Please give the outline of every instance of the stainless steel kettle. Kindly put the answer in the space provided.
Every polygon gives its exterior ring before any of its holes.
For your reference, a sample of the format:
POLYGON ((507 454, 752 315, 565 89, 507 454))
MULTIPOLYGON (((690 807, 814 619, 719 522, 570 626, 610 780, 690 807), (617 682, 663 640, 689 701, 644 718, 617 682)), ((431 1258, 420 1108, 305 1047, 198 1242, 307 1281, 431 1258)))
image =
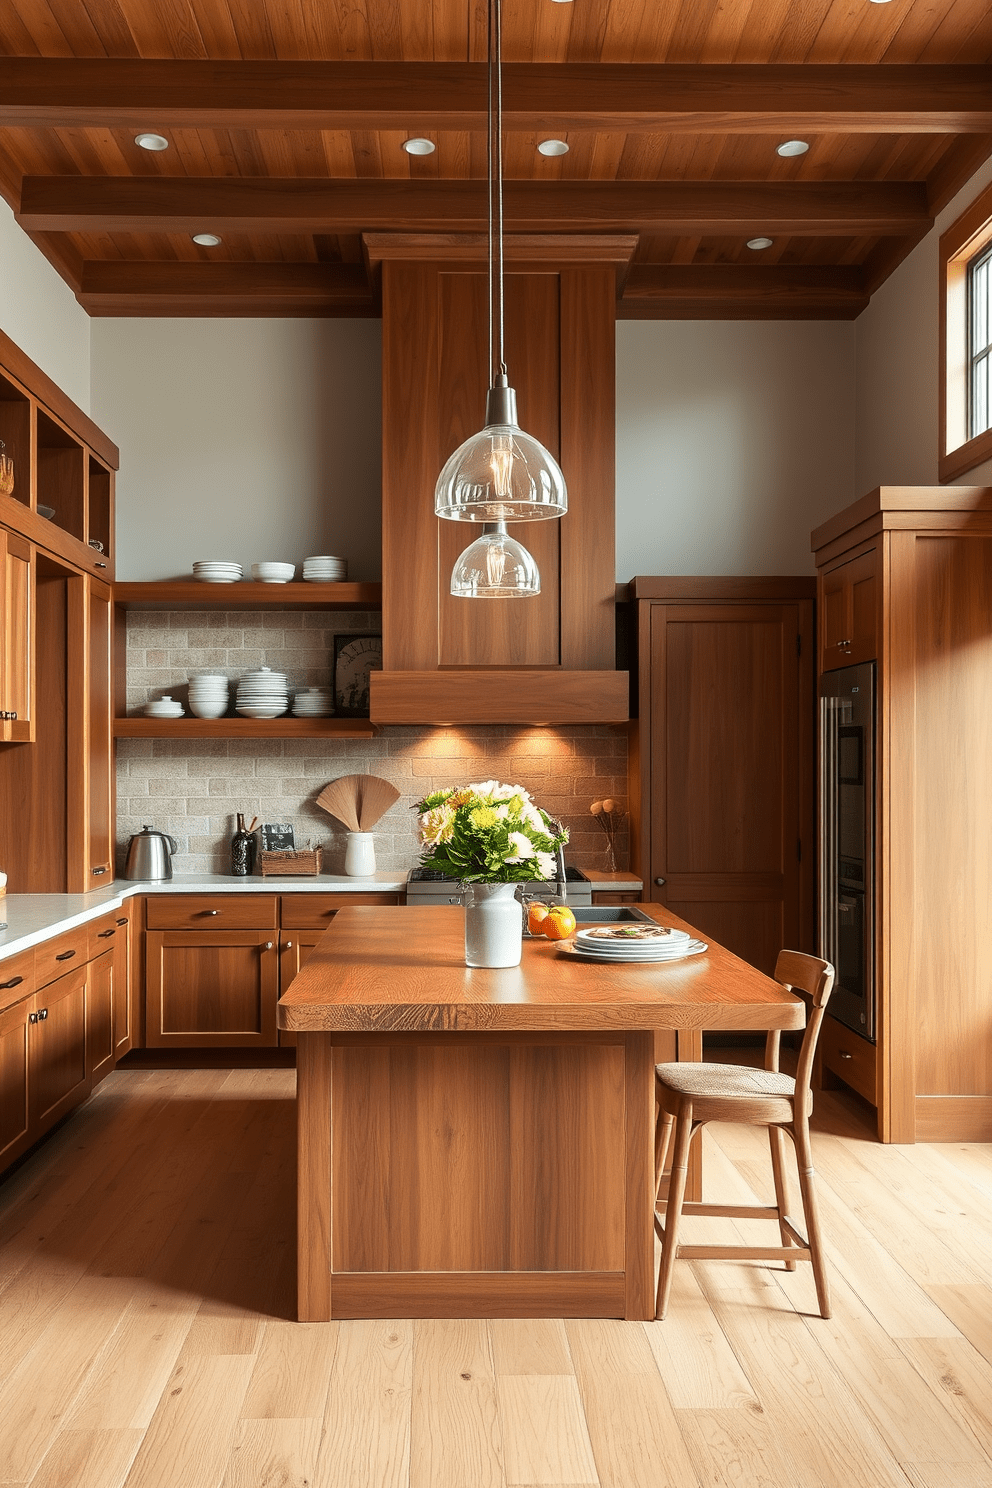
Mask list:
POLYGON ((125 879, 137 881, 163 881, 172 879, 172 853, 178 851, 178 845, 174 838, 146 824, 141 833, 131 836, 124 873, 125 879))

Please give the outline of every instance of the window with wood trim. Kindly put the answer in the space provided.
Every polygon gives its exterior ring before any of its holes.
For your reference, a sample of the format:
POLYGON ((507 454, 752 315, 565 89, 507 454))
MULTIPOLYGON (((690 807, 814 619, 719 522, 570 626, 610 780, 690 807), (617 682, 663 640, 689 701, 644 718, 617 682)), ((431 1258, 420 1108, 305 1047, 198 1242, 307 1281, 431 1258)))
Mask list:
POLYGON ((940 365, 940 419, 939 480, 950 481, 992 458, 992 190, 990 186, 940 238, 941 306, 940 365))

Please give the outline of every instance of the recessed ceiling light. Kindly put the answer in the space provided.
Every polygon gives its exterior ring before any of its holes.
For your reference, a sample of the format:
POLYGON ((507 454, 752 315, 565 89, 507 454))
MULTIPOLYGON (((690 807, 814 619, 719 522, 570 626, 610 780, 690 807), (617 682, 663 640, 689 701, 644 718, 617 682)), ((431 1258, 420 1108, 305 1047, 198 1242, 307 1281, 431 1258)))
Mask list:
POLYGON ((169 141, 165 137, 155 133, 139 133, 135 138, 135 142, 140 148, 154 152, 166 150, 169 146, 169 141))
POLYGON ((412 138, 404 141, 402 147, 408 154, 418 156, 425 156, 434 152, 436 148, 434 141, 424 138, 412 138))
POLYGON ((220 245, 222 241, 220 236, 210 233, 199 233, 192 235, 192 241, 201 246, 208 247, 212 247, 220 245))
POLYGON ((789 140, 784 142, 777 147, 776 152, 779 156, 787 158, 800 156, 808 152, 810 146, 806 141, 800 140, 789 140))
POLYGON ((871 0, 871 3, 880 4, 888 3, 888 0, 871 0))
POLYGON ((773 239, 762 236, 753 238, 747 241, 747 247, 752 250, 761 250, 766 249, 773 245, 773 239))
POLYGON ((556 139, 548 139, 540 142, 537 147, 539 153, 545 156, 552 157, 562 156, 569 152, 569 146, 565 141, 556 139))

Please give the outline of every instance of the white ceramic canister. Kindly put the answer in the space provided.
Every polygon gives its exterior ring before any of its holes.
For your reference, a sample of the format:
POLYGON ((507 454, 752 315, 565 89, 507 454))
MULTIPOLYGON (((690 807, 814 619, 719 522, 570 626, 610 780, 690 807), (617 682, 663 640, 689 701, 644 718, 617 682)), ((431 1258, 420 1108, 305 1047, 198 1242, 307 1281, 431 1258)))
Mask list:
POLYGON ((345 860, 345 875, 357 877, 369 877, 375 873, 376 868, 373 833, 369 832, 348 832, 345 860))
POLYGON ((463 892, 465 911, 465 959, 468 966, 493 968, 512 967, 520 964, 522 952, 522 913, 520 901, 515 897, 516 885, 512 883, 479 883, 466 886, 463 892))

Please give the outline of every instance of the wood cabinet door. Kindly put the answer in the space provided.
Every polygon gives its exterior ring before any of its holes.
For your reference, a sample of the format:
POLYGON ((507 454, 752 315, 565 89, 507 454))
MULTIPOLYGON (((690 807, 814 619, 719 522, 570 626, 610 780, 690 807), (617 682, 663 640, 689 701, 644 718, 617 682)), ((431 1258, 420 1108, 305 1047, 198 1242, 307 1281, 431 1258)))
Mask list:
POLYGON ((879 646, 878 621, 879 585, 878 581, 877 550, 872 549, 823 572, 820 577, 820 638, 821 670, 826 671, 877 659, 879 646))
POLYGON ((93 1086, 113 1070, 115 1062, 114 1023, 114 980, 115 970, 113 950, 107 950, 87 966, 86 995, 86 1050, 87 1072, 93 1086))
POLYGON ((115 1061, 130 1050, 133 1044, 134 1015, 133 1010, 134 994, 131 971, 133 957, 130 903, 117 911, 115 919, 116 938, 113 943, 113 1028, 115 1061))
POLYGON ((67 825, 67 890, 85 892, 113 879, 114 806, 111 663, 112 655, 112 591, 103 581, 82 577, 68 581, 68 695, 67 764, 68 796, 67 825))
POLYGON ((277 1046, 276 1009, 279 980, 279 954, 274 931, 178 931, 149 931, 146 936, 146 1046, 151 1047, 267 1047, 277 1046))
POLYGON ((0 619, 3 629, 0 639, 0 715, 13 715, 0 717, 0 740, 32 743, 35 736, 33 699, 34 679, 34 564, 32 548, 26 540, 4 529, 0 529, 0 619))
POLYGON ((814 849, 813 666, 811 635, 803 657, 800 643, 809 607, 771 602, 764 605, 651 605, 647 767, 650 807, 650 900, 662 903, 760 969, 770 974, 782 946, 811 950, 815 929, 813 882, 814 849))
MULTIPOLYGON (((279 988, 280 996, 286 991, 322 937, 322 931, 316 933, 312 930, 301 933, 292 931, 287 935, 283 933, 280 938, 280 981, 279 988)), ((278 1040, 281 1047, 296 1046, 296 1033, 279 1029, 278 1040)))
POLYGON ((31 1122, 35 1137, 56 1122, 86 1095, 90 1089, 86 1053, 86 1010, 87 966, 82 966, 36 993, 29 1032, 29 1077, 31 1122))
POLYGON ((29 1056, 29 1035, 35 1025, 29 1024, 29 1014, 34 1008, 34 997, 27 997, 0 1013, 0 1170, 15 1159, 30 1143, 29 1056))

